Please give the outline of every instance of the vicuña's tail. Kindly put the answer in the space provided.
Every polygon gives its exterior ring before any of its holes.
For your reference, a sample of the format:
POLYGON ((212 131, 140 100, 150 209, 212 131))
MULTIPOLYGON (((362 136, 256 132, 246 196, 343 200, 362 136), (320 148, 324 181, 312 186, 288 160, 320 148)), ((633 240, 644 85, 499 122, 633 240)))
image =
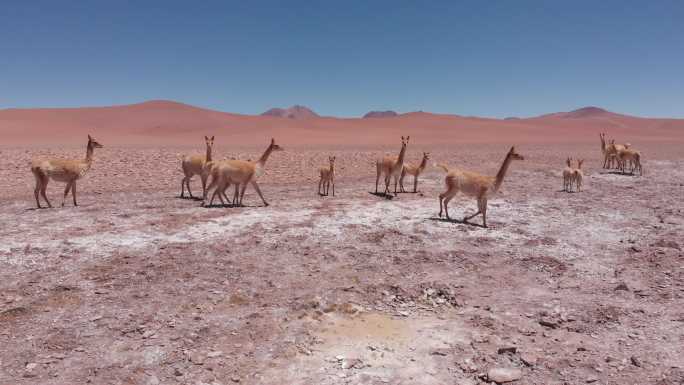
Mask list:
POLYGON ((441 168, 446 172, 447 172, 448 174, 449 170, 447 166, 443 164, 438 164, 436 163, 435 162, 434 167, 441 168))

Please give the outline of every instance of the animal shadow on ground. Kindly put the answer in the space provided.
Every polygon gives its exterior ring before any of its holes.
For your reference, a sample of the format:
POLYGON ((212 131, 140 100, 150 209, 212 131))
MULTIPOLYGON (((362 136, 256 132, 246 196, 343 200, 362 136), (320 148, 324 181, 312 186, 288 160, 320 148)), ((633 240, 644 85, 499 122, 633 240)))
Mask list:
POLYGON ((629 176, 627 177, 635 176, 635 173, 633 172, 629 173, 627 172, 623 172, 615 170, 613 171, 609 171, 601 172, 598 174, 606 175, 610 175, 629 176))
POLYGON ((219 203, 215 204, 202 206, 200 207, 208 209, 227 208, 261 208, 266 207, 268 206, 258 205, 244 205, 240 206, 236 204, 222 204, 219 203))
POLYGON ((381 193, 379 192, 377 193, 370 191, 369 194, 380 197, 390 200, 394 199, 394 196, 391 194, 381 193))
POLYGON ((219 204, 214 204, 202 206, 201 207, 209 209, 224 208, 233 208, 238 207, 237 205, 229 204, 223 204, 217 203, 219 204))
POLYGON ((179 196, 175 196, 175 198, 180 199, 186 200, 201 201, 203 200, 203 198, 194 196, 193 197, 185 196, 183 197, 179 196))
POLYGON ((482 228, 490 228, 493 226, 485 227, 484 226, 484 225, 462 220, 451 218, 451 219, 436 217, 431 217, 426 219, 441 222, 460 224, 468 225, 470 226, 482 228))

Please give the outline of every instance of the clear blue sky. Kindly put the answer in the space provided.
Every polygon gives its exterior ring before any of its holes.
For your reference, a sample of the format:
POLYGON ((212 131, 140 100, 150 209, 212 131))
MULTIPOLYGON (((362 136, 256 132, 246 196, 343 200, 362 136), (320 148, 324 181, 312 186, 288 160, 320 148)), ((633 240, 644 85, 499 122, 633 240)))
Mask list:
POLYGON ((75 106, 124 104, 153 99, 169 99, 220 110, 243 113, 259 113, 273 106, 307 105, 323 115, 358 116, 372 109, 417 110, 495 117, 526 116, 596 105, 615 111, 645 116, 684 117, 684 1, 427 1, 236 1, 54 1, 6 0, 0 9, 0 107, 75 106))

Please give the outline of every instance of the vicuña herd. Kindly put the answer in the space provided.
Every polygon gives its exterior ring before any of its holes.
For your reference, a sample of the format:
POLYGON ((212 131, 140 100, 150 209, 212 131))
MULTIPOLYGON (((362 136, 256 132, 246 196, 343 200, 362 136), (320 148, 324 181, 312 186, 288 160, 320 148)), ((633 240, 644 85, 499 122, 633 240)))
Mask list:
MULTIPOLYGON (((202 183, 202 206, 212 205, 217 195, 222 204, 229 203, 236 206, 242 206, 246 187, 251 185, 260 197, 265 207, 269 205, 257 184, 257 178, 263 174, 267 160, 273 152, 284 150, 272 140, 258 161, 233 159, 213 160, 214 137, 205 136, 206 155, 183 156, 181 163, 183 174, 180 197, 184 199, 186 187, 190 198, 194 198, 190 188, 190 181, 194 175, 199 175, 202 183), (232 184, 234 188, 232 201, 225 193, 232 184), (207 202, 208 194, 213 189, 211 199, 207 202)), ((446 172, 445 181, 446 191, 439 194, 440 216, 444 213, 449 220, 448 204, 459 191, 476 199, 478 211, 463 219, 463 223, 480 214, 483 218, 483 226, 487 228, 487 200, 498 191, 512 161, 525 159, 511 146, 496 176, 489 176, 440 164, 435 165, 446 172)), ((90 170, 93 160, 94 149, 104 147, 88 134, 85 159, 60 159, 32 160, 31 169, 36 181, 34 193, 37 206, 41 208, 40 195, 49 207, 53 207, 45 194, 50 179, 66 183, 62 205, 63 206, 70 191, 76 207, 76 181, 81 178, 90 170)), ((424 151, 421 163, 417 166, 404 162, 410 137, 402 137, 398 156, 387 156, 377 159, 375 193, 379 195, 378 186, 382 176, 384 188, 382 195, 389 196, 392 179, 394 183, 394 196, 405 191, 403 182, 407 175, 413 176, 413 193, 417 192, 419 177, 427 167, 430 154, 424 151)), ((603 168, 615 168, 624 174, 628 168, 630 173, 638 172, 643 175, 640 152, 634 149, 628 144, 616 144, 614 140, 606 141, 606 133, 599 133, 603 158, 603 168)), ((577 192, 582 191, 584 174, 582 170, 583 159, 577 160, 577 167, 573 167, 572 159, 568 157, 563 172, 563 191, 571 191, 574 185, 577 192)), ((328 196, 332 186, 332 195, 335 196, 335 156, 329 156, 328 165, 319 169, 318 195, 328 196)))

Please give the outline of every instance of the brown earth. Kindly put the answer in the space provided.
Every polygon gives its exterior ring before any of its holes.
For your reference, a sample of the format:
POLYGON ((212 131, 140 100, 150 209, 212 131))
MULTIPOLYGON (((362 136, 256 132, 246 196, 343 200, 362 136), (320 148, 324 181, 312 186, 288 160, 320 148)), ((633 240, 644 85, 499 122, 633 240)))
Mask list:
MULTIPOLYGON (((41 156, 83 156, 82 148, 0 148, 0 209, 0 384, 486 384, 489 370, 500 367, 522 374, 516 384, 681 384, 684 380, 684 260, 681 249, 684 245, 684 156, 680 142, 629 140, 644 153, 644 177, 622 175, 602 169, 597 144, 540 144, 528 138, 523 124, 517 149, 527 160, 514 163, 499 195, 489 202, 489 229, 478 227, 480 217, 467 224, 439 219, 437 195, 443 190, 443 173, 431 166, 422 177, 417 194, 404 193, 393 200, 374 195, 374 160, 385 152, 368 150, 364 142, 315 150, 295 145, 298 138, 276 137, 286 151, 273 154, 259 183, 271 205, 264 208, 253 190, 248 189, 245 208, 201 208, 198 201, 178 198, 181 177, 179 155, 188 150, 166 146, 151 148, 110 145, 102 132, 98 138, 106 147, 96 152, 92 170, 78 185, 80 207, 34 210, 29 160, 41 156), (561 193, 561 170, 566 156, 587 158, 584 193, 561 193), (315 169, 326 164, 328 154, 337 155, 336 197, 317 197, 315 169)), ((433 161, 494 174, 508 146, 500 137, 491 144, 430 145, 427 138, 417 134, 408 148, 407 160, 417 162, 422 151, 431 151, 433 161)), ((216 157, 257 158, 262 146, 237 149, 225 137, 217 136, 216 157)), ((474 200, 458 196, 451 204, 451 215, 459 218, 475 209, 474 200)), ((63 184, 51 182, 47 191, 55 206, 59 206, 63 184)), ((543 140, 553 143, 561 138, 555 134, 543 140)), ((200 194, 197 177, 192 188, 200 194)))

